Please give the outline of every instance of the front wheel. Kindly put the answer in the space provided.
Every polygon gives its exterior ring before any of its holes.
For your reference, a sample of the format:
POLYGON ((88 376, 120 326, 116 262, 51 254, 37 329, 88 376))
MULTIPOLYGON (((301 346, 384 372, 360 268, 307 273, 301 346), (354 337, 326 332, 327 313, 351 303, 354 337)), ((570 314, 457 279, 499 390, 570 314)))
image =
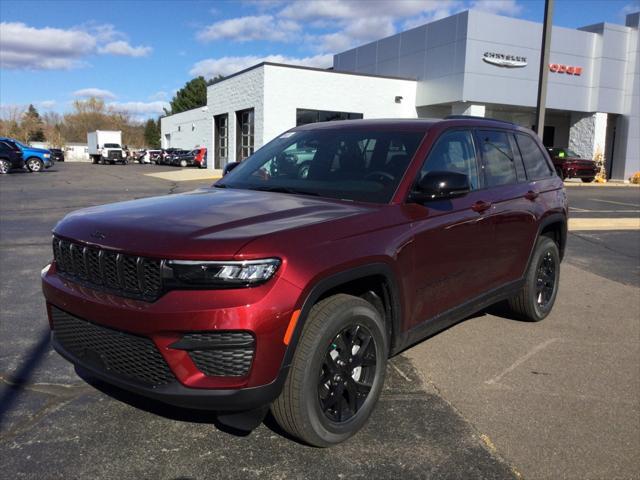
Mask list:
POLYGON ((27 160, 27 167, 30 172, 40 172, 44 167, 43 161, 38 158, 34 157, 31 158, 27 160))
POLYGON ((11 164, 8 160, 4 159, 0 159, 0 174, 8 174, 11 168, 11 164))
POLYGON ((313 307, 305 324, 283 390, 271 407, 273 415, 281 427, 290 434, 311 445, 325 447, 340 443, 355 434, 366 422, 375 407, 383 385, 388 351, 388 341, 384 321, 374 306, 363 299, 345 294, 337 294, 321 301, 313 307))
POLYGON ((185 160, 180 160, 179 164, 181 168, 182 166, 183 168, 187 166, 187 161, 185 160))
POLYGON ((525 283, 518 294, 508 300, 509 308, 518 318, 528 321, 539 321, 545 318, 550 312, 557 296, 560 270, 560 258, 558 246, 555 241, 548 237, 542 235, 538 240, 525 277, 525 283))
POLYGON ((581 179, 583 183, 590 183, 594 181, 596 179, 593 177, 589 177, 591 178, 583 178, 581 179))

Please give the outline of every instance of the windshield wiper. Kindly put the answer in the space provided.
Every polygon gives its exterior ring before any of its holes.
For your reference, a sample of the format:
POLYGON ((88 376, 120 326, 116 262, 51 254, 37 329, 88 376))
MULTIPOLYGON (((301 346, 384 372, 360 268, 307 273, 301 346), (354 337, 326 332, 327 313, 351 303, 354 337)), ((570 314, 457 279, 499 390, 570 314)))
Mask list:
POLYGON ((298 194, 315 196, 319 196, 319 194, 315 192, 312 192, 304 190, 297 189, 289 187, 279 186, 259 186, 257 187, 248 187, 249 190, 263 191, 281 193, 298 194))

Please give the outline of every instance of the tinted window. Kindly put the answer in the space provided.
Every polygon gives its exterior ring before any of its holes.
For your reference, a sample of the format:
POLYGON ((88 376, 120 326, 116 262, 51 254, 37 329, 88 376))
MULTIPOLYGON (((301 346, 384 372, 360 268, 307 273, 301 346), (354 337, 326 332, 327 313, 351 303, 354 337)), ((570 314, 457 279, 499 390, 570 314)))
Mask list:
POLYGON ((518 182, 526 182, 527 178, 522 158, 519 151, 517 144, 515 140, 515 135, 509 135, 511 140, 512 150, 514 154, 514 165, 516 170, 517 178, 518 182))
POLYGON ((501 131, 480 130, 479 133, 484 163, 485 177, 488 187, 491 187, 517 183, 517 179, 514 162, 514 156, 506 133, 501 131))
POLYGON ((542 152, 535 141, 529 136, 525 134, 517 134, 516 137, 519 149, 522 156, 527 174, 530 180, 536 180, 550 177, 552 172, 542 152))
POLYGON ((367 131, 335 128, 287 132, 261 148, 217 184, 233 188, 263 190, 297 194, 305 194, 378 203, 386 203, 391 199, 425 132, 367 131))
POLYGON ((0 151, 8 151, 12 150, 9 146, 9 145, 4 142, 0 142, 0 151))
POLYGON ((472 190, 479 188, 478 173, 474 146, 473 137, 470 131, 462 130, 458 130, 444 133, 438 140, 436 144, 429 154, 420 174, 420 179, 429 172, 444 171, 462 173, 468 176, 470 186, 472 190))

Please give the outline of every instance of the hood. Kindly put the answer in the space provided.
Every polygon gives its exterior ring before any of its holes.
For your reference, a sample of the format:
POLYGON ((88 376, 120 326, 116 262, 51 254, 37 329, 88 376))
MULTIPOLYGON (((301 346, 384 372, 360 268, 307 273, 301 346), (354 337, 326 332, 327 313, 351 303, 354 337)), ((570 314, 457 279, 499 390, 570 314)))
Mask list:
POLYGON ((27 147, 23 149, 25 150, 34 153, 42 153, 40 154, 50 153, 50 150, 41 148, 31 147, 27 147))
POLYGON ((143 256, 182 259, 196 258, 201 259, 230 258, 250 241, 271 234, 370 212, 374 207, 306 196, 267 192, 212 188, 182 194, 163 196, 87 208, 70 213, 59 222, 54 229, 55 234, 69 239, 143 256))

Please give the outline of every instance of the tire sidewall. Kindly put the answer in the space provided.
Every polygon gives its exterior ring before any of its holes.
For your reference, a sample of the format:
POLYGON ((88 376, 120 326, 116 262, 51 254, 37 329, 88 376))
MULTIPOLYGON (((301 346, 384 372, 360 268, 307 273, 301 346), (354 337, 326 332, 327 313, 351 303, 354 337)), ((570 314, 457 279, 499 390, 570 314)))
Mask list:
POLYGON ((328 445, 342 442, 358 431, 366 422, 375 407, 384 382, 388 345, 383 323, 373 306, 370 307, 364 305, 350 307, 335 314, 327 323, 321 334, 315 339, 313 355, 306 365, 301 392, 302 402, 304 406, 305 422, 308 422, 318 437, 316 445, 328 445), (376 367, 375 376, 372 387, 364 403, 355 416, 345 422, 338 424, 330 421, 321 410, 318 394, 318 375, 328 346, 338 333, 355 322, 367 328, 372 335, 376 349, 376 367))
POLYGON ((0 174, 8 174, 11 168, 11 166, 10 162, 4 159, 0 159, 0 165, 1 163, 2 167, 0 167, 0 174), (2 171, 6 169, 6 171, 2 171))
POLYGON ((553 307, 557 296, 559 287, 560 259, 558 246, 553 240, 547 237, 540 237, 534 255, 532 259, 531 268, 527 279, 530 296, 529 297, 533 303, 532 308, 538 321, 543 319, 549 314, 553 307), (543 257, 547 252, 551 252, 555 265, 554 291, 545 309, 538 305, 536 297, 536 290, 537 272, 543 257))

